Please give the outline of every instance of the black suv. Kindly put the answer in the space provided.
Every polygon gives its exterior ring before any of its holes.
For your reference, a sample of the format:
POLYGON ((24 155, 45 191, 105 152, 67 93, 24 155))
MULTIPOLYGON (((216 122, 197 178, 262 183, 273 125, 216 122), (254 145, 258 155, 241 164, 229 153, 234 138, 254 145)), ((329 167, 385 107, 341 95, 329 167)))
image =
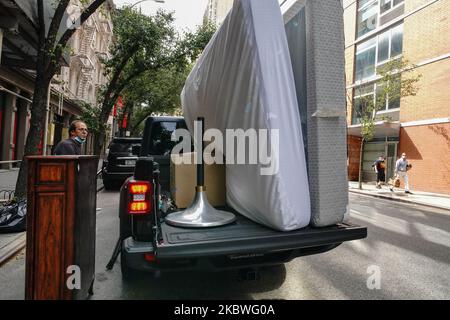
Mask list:
POLYGON ((111 142, 108 147, 109 150, 103 162, 102 169, 102 177, 104 186, 106 190, 110 190, 114 188, 119 188, 127 178, 133 175, 136 162, 139 154, 142 141, 142 138, 135 138, 115 137, 111 142))

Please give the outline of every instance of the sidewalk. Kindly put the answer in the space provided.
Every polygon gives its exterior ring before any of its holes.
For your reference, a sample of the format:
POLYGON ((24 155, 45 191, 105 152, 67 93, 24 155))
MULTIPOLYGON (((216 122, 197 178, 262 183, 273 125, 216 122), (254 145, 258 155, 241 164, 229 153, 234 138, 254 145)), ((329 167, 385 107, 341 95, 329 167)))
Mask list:
POLYGON ((372 196, 380 198, 392 200, 400 202, 410 203, 423 205, 427 206, 446 210, 450 210, 450 195, 438 194, 411 190, 412 194, 405 194, 404 189, 395 188, 393 193, 390 191, 387 185, 383 186, 382 189, 378 189, 375 187, 375 183, 362 183, 362 190, 358 190, 358 182, 349 181, 349 192, 372 196))
POLYGON ((0 169, 0 190, 14 190, 15 188, 17 177, 19 171, 18 167, 10 170, 6 170, 0 169))

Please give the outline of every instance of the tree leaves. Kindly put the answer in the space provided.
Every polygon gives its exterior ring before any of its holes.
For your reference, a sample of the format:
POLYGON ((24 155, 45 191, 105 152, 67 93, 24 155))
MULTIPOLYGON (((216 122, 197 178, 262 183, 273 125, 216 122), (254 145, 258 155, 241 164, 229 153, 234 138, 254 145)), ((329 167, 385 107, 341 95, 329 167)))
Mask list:
MULTIPOLYGON (((375 123, 378 112, 386 108, 386 101, 400 101, 401 98, 416 95, 419 89, 417 85, 423 75, 419 74, 411 74, 415 67, 414 65, 410 65, 408 61, 401 58, 391 60, 376 69, 379 77, 376 83, 377 87, 374 99, 373 95, 360 96, 359 101, 359 109, 353 104, 354 111, 360 120, 361 126, 361 134, 364 140, 368 141, 372 140, 375 134, 375 123)), ((356 90, 362 92, 364 85, 359 85, 356 90)))
MULTIPOLYGON (((190 66, 202 51, 211 38, 216 28, 209 24, 205 24, 192 33, 177 34, 173 25, 174 18, 173 14, 161 10, 152 16, 146 16, 129 7, 115 11, 113 19, 115 41, 110 51, 112 56, 105 64, 106 76, 110 79, 108 84, 102 89, 99 99, 101 110, 97 120, 101 129, 105 124, 113 106, 119 96, 123 97, 128 107, 138 106, 132 121, 141 122, 143 117, 153 112, 172 112, 179 106, 179 96, 190 66)), ((102 139, 97 139, 95 148, 96 152, 101 149, 102 139)))

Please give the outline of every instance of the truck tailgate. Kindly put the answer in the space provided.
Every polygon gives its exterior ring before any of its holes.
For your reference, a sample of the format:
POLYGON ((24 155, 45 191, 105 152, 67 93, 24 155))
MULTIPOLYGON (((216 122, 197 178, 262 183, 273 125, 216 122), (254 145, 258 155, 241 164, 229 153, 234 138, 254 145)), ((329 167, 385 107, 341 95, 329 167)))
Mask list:
POLYGON ((361 239, 367 237, 367 228, 345 223, 321 228, 306 227, 298 230, 287 232, 276 231, 256 223, 237 213, 237 222, 221 227, 196 229, 175 227, 162 222, 161 227, 163 241, 157 247, 157 254, 159 259, 188 258, 206 256, 215 256, 236 254, 263 253, 297 249, 337 244, 347 241, 361 239))

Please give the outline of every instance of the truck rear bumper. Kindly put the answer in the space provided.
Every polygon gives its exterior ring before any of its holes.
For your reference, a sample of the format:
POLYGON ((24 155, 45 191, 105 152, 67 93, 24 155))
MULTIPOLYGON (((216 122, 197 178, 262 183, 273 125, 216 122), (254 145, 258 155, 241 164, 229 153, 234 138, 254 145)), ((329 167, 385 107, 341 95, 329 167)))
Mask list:
POLYGON ((266 235, 264 239, 252 238, 242 239, 235 239, 227 241, 207 241, 195 243, 170 243, 166 241, 154 248, 151 242, 136 241, 130 237, 123 241, 122 252, 127 266, 133 269, 146 271, 159 270, 209 270, 214 271, 228 269, 280 264, 288 262, 297 257, 321 253, 328 251, 338 246, 343 242, 365 238, 367 234, 367 228, 350 225, 343 224, 332 227, 318 229, 314 228, 292 233, 277 233, 270 237, 266 235), (151 260, 146 259, 146 254, 154 255, 151 260))
POLYGON ((325 252, 337 247, 340 243, 336 244, 309 248, 290 250, 284 250, 276 252, 240 254, 234 254, 219 256, 206 256, 187 258, 180 258, 160 259, 156 255, 154 261, 149 261, 144 257, 149 254, 155 254, 154 249, 151 243, 135 241, 130 237, 124 240, 121 254, 125 255, 122 261, 131 269, 150 272, 155 271, 186 271, 193 270, 216 271, 245 268, 250 267, 258 267, 283 264, 288 262, 298 257, 325 252))
POLYGON ((146 271, 150 271, 155 269, 145 258, 146 254, 154 254, 154 248, 151 242, 144 242, 136 241, 131 237, 124 239, 122 243, 121 255, 123 255, 122 262, 126 262, 127 266, 132 269, 146 271))

